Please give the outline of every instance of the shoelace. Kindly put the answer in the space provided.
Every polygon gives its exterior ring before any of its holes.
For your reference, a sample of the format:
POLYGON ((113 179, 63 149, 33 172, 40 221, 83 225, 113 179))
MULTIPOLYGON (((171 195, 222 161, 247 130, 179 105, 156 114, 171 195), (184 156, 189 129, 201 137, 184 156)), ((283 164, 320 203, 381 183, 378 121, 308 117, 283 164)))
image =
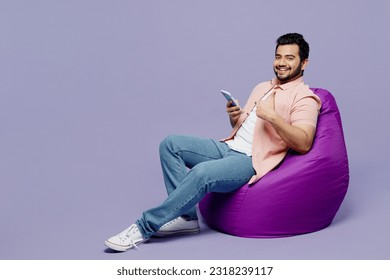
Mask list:
POLYGON ((131 237, 131 234, 137 232, 135 231, 139 231, 137 226, 136 225, 132 225, 132 226, 128 228, 119 234, 119 236, 120 240, 125 241, 130 238, 130 244, 137 249, 139 249, 135 242, 134 241, 131 237))

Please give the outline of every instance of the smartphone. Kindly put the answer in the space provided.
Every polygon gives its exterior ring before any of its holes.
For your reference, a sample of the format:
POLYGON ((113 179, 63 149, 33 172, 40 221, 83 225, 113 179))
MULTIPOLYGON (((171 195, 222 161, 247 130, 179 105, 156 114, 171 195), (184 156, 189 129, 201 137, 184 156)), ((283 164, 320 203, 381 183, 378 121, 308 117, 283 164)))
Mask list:
POLYGON ((221 92, 226 99, 228 101, 232 101, 231 107, 237 106, 238 104, 233 100, 235 99, 228 91, 222 90, 221 91, 221 92))

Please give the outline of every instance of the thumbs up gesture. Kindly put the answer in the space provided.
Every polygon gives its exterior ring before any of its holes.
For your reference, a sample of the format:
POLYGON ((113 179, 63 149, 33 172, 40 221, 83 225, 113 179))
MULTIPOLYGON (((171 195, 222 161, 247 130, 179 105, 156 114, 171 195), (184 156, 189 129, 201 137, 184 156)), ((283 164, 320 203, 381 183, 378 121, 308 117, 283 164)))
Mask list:
POLYGON ((259 100, 256 104, 257 105, 256 116, 260 118, 267 121, 272 121, 277 115, 276 111, 275 110, 275 98, 276 90, 272 90, 268 96, 268 98, 263 98, 259 100))

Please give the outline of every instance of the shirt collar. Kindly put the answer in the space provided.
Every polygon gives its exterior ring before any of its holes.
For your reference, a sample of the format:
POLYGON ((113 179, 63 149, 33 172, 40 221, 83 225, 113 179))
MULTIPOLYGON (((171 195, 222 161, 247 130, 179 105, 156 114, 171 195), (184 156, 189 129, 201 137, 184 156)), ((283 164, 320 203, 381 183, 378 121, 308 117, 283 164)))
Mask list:
POLYGON ((299 84, 299 83, 303 83, 303 76, 302 76, 298 78, 293 80, 293 81, 283 84, 280 84, 279 80, 276 77, 274 78, 270 81, 271 85, 275 86, 282 89, 282 90, 286 90, 291 88, 299 84))

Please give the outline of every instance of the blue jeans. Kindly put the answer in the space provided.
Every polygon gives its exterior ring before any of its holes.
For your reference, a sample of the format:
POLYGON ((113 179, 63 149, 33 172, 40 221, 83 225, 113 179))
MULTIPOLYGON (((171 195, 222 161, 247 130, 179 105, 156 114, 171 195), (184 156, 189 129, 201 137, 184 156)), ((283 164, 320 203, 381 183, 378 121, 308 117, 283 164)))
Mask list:
POLYGON ((180 136, 174 135, 168 137, 161 142, 160 147, 160 156, 165 185, 168 193, 168 198, 160 205, 144 212, 141 218, 135 221, 143 235, 146 239, 158 231, 160 227, 171 220, 181 216, 187 219, 197 220, 196 205, 208 192, 218 192, 222 193, 231 192, 239 188, 249 181, 255 172, 252 165, 252 158, 243 153, 237 152, 231 149, 224 143, 215 141, 211 139, 206 139, 187 136, 180 136))

